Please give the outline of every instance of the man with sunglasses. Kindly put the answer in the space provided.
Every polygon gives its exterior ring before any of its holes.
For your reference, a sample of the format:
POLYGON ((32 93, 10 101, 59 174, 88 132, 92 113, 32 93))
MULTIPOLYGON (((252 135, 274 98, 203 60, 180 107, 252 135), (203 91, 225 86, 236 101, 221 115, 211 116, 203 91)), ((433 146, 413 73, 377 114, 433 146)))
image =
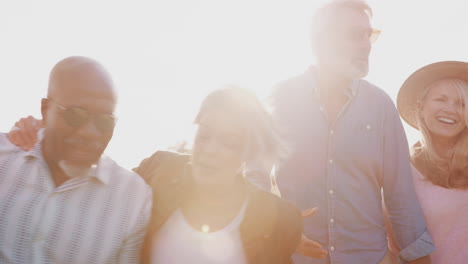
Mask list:
POLYGON ((47 98, 42 99, 41 108, 43 123, 42 139, 29 151, 24 151, 11 144, 5 134, 0 134, 0 263, 139 263, 140 249, 150 215, 152 199, 151 190, 138 175, 122 168, 109 158, 102 155, 112 136, 116 120, 114 115, 116 95, 111 78, 104 68, 94 60, 83 57, 68 57, 57 63, 51 71, 48 88, 47 98))
POLYGON ((368 60, 371 49, 371 43, 378 31, 371 28, 370 20, 372 13, 371 9, 365 2, 357 0, 335 0, 328 3, 318 10, 314 18, 311 39, 317 63, 304 73, 279 84, 273 95, 273 107, 275 116, 286 140, 291 146, 290 156, 276 164, 276 179, 283 198, 290 200, 302 209, 319 207, 315 217, 305 219, 305 235, 317 241, 328 249, 328 256, 323 259, 315 259, 297 255, 294 260, 296 264, 351 264, 392 263, 387 251, 387 238, 382 210, 382 189, 393 229, 397 229, 397 240, 401 249, 400 260, 405 263, 430 263, 429 255, 435 248, 427 231, 424 218, 415 194, 410 168, 407 141, 398 113, 392 101, 384 91, 362 79, 368 72, 368 60))

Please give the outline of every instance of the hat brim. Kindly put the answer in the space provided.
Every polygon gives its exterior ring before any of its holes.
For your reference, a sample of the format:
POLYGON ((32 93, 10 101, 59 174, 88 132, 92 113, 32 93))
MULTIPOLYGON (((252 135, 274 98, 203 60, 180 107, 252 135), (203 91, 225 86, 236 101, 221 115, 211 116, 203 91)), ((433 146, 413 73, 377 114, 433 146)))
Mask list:
POLYGON ((397 101, 397 108, 403 120, 413 127, 419 130, 417 126, 418 105, 417 102, 421 97, 426 88, 431 84, 442 79, 453 78, 460 79, 468 83, 468 63, 459 61, 443 61, 430 64, 419 69, 407 78, 401 87, 398 94, 397 101))

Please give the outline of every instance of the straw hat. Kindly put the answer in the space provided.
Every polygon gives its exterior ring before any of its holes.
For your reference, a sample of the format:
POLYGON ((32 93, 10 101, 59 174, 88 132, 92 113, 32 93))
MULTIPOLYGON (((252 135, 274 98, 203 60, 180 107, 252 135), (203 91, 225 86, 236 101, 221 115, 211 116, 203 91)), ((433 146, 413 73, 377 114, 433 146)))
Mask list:
POLYGON ((419 69, 407 78, 401 87, 398 94, 397 101, 397 108, 403 120, 413 127, 419 129, 417 126, 417 122, 418 106, 417 101, 420 100, 426 88, 431 84, 439 80, 449 78, 456 78, 468 82, 468 63, 459 61, 441 61, 443 62, 438 62, 427 65, 419 69))

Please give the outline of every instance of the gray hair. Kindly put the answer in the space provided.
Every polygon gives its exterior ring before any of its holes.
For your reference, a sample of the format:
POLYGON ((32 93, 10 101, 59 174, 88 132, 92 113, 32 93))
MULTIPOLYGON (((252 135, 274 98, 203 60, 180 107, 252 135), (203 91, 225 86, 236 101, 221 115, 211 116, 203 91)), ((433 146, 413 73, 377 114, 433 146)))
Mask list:
POLYGON ((332 0, 318 9, 314 15, 312 21, 310 39, 311 37, 311 45, 315 52, 317 48, 319 42, 323 37, 330 29, 332 25, 336 23, 339 18, 339 13, 345 10, 353 10, 366 13, 372 19, 373 13, 371 7, 363 0, 332 0))

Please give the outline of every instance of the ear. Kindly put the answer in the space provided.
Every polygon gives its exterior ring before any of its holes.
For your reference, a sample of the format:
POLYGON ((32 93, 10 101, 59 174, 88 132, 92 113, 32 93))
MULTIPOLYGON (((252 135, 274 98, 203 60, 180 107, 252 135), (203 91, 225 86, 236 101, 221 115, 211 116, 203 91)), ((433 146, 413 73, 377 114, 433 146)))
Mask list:
POLYGON ((42 98, 41 103, 41 112, 43 123, 42 125, 45 126, 47 123, 47 114, 50 106, 49 101, 47 98, 42 98))

